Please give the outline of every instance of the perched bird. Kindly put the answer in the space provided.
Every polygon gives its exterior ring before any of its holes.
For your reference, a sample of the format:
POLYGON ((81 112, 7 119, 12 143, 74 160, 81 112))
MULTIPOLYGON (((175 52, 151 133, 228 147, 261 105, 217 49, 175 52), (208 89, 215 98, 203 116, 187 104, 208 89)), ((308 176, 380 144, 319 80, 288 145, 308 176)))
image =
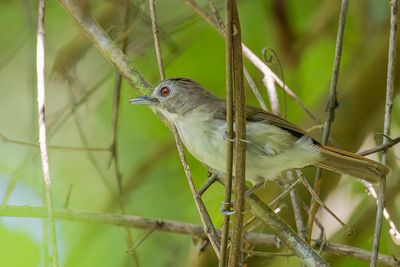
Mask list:
MULTIPOLYGON (((251 181, 253 185, 262 183, 268 180, 276 179, 284 170, 301 168, 312 165, 336 172, 353 176, 373 183, 378 181, 389 173, 389 168, 375 161, 341 150, 321 144, 295 125, 276 115, 252 106, 246 106, 246 180, 251 181)), ((182 141, 193 156, 223 177, 226 169, 226 105, 225 100, 218 98, 193 80, 185 78, 169 78, 157 85, 151 94, 131 99, 132 104, 148 105, 157 112, 161 113, 171 124, 175 126, 182 141)))

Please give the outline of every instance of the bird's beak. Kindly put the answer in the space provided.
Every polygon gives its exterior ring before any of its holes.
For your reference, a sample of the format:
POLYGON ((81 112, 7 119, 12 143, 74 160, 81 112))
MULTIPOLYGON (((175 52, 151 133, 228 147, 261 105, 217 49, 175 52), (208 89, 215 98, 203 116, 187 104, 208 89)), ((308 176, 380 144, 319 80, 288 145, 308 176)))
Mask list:
POLYGON ((152 96, 141 96, 139 97, 133 98, 128 101, 132 104, 141 105, 151 105, 151 106, 156 104, 157 103, 156 99, 151 97, 152 96))

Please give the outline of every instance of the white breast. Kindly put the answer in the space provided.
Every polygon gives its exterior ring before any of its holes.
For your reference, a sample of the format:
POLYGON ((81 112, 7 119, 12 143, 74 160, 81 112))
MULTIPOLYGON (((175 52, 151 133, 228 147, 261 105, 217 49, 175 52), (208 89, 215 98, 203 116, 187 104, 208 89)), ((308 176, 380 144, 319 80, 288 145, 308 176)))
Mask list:
MULTIPOLYGON (((282 171, 293 168, 301 168, 307 165, 317 162, 320 158, 320 154, 318 148, 312 144, 311 139, 297 139, 288 132, 277 127, 263 123, 250 123, 248 122, 246 126, 247 131, 246 144, 247 148, 246 159, 246 179, 256 183, 269 179, 274 179, 280 175, 282 171)), ((183 142, 191 154, 203 163, 222 174, 226 171, 226 142, 225 137, 226 123, 221 123, 221 120, 215 120, 201 112, 195 112, 185 116, 180 116, 173 114, 163 112, 165 116, 174 123, 183 142)))

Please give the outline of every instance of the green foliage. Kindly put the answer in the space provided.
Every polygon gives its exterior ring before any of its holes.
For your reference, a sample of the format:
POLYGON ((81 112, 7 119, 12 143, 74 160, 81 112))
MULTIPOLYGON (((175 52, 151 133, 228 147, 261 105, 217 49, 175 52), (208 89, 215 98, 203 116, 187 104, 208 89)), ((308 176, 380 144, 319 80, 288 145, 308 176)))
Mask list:
MULTIPOLYGON (((75 110, 89 147, 107 147, 111 144, 112 122, 111 116, 115 70, 86 40, 77 26, 56 1, 48 1, 46 25, 46 110, 50 145, 84 147, 73 114, 62 124, 54 129, 73 108, 72 99, 79 100, 93 88, 97 89, 75 110), (67 44, 75 38, 91 47, 85 55, 67 44), (60 66, 72 72, 60 73, 52 68, 58 58, 60 66), (111 72, 105 82, 95 88, 98 82, 111 72), (61 55, 64 46, 70 54, 61 55)), ((286 83, 323 122, 334 52, 339 1, 283 1, 286 19, 276 14, 277 1, 252 0, 239 2, 243 41, 260 57, 263 47, 272 47, 277 53, 282 64, 286 83), (285 35, 280 25, 280 19, 287 21, 286 29, 292 34, 285 35)), ((125 193, 124 203, 128 214, 201 224, 191 195, 169 130, 148 108, 129 105, 128 99, 139 94, 123 82, 120 108, 118 140, 119 158, 125 193)), ((34 65, 36 6, 30 1, 0 1, 0 50, 0 133, 11 139, 37 143, 37 121, 34 65)), ((222 36, 195 14, 180 0, 157 1, 163 51, 167 77, 185 76, 193 78, 222 98, 225 94, 225 46, 222 36)), ((113 164, 109 166, 110 152, 92 152, 101 169, 98 173, 85 152, 50 149, 50 170, 52 174, 55 208, 63 208, 70 185, 72 189, 69 208, 112 213, 120 213, 115 195, 118 189, 113 164)), ((134 266, 131 256, 127 252, 125 228, 57 221, 58 244, 62 266, 134 266)), ((368 85, 370 77, 354 66, 364 65, 378 56, 386 58, 386 50, 368 49, 373 40, 385 47, 387 39, 376 39, 377 33, 387 31, 388 1, 350 1, 340 77, 360 77, 368 85)), ((7 186, 16 180, 16 186, 7 205, 39 205, 43 190, 39 153, 36 148, 0 141, 0 197, 4 196, 7 186)), ((15 218, 11 220, 4 218, 0 223, 0 266, 44 266, 46 239, 43 229, 44 220, 15 218), (21 227, 21 222, 27 224, 26 228, 21 227)), ((197 254, 190 236, 153 232, 137 250, 142 266, 194 266, 191 259, 197 254)), ((147 1, 131 1, 141 8, 137 19, 131 21, 127 55, 152 85, 158 84, 159 79, 148 13, 147 1)), ((370 249, 374 215, 374 200, 362 201, 363 207, 352 203, 343 203, 336 199, 341 205, 333 209, 348 209, 348 216, 344 218, 356 231, 356 237, 348 240, 340 229, 329 232, 335 241, 370 249), (366 216, 370 222, 368 227, 356 219, 366 215, 363 206, 368 206, 366 216)), ((362 117, 361 125, 382 125, 382 95, 377 96, 373 92, 383 92, 384 88, 359 87, 343 79, 339 91, 340 97, 346 97, 354 92, 365 92, 365 98, 347 100, 361 109, 376 109, 376 117, 362 117)), ((336 120, 334 126, 344 131, 346 135, 333 136, 336 145, 355 143, 351 149, 356 150, 361 142, 367 147, 373 146, 371 127, 345 128, 346 122, 352 121, 352 114, 347 114, 346 118, 336 120)), ((205 203, 216 226, 220 226, 222 218, 219 210, 223 197, 223 187, 215 184, 204 196, 205 203)), ((299 266, 297 259, 282 257, 252 257, 252 266, 299 266)), ((315 125, 293 101, 287 98, 288 119, 304 127, 315 125)), ((206 170, 195 158, 187 155, 196 186, 200 187, 206 179, 206 170)), ((323 180, 324 196, 337 197, 338 188, 352 186, 353 180, 348 179, 338 186, 336 178, 323 180)), ((381 252, 399 256, 400 250, 389 238, 387 226, 383 228, 381 252)), ((332 266, 365 266, 365 262, 345 258, 331 257, 332 266)), ((265 99, 266 94, 261 75, 250 63, 244 60, 265 99)), ((396 98, 394 113, 393 137, 399 135, 400 97, 396 98)), ((267 184, 261 194, 264 199, 272 199, 280 192, 279 186, 267 184)), ((117 39, 123 35, 121 24, 114 21, 104 29, 117 39)), ((284 220, 294 226, 289 198, 282 202, 284 220)), ((350 199, 368 198, 360 186, 348 194, 350 199)), ((147 231, 131 230, 135 242, 145 235, 147 231)), ((256 98, 247 89, 247 102, 257 106, 256 98)), ((398 223, 398 206, 393 205, 391 211, 398 223)), ((106 1, 97 1, 92 8, 94 13, 106 1)), ((397 180, 389 182, 389 189, 398 186, 397 180)), ((309 200, 308 194, 300 192, 305 202, 309 200)), ((277 61, 270 66, 278 73, 277 61)), ((385 76, 381 74, 380 81, 384 84, 385 76)), ((318 129, 313 135, 322 136, 318 129)), ((397 193, 389 200, 395 202, 397 193)), ((334 228, 332 224, 326 224, 326 228, 334 228)), ((376 69, 383 70, 384 66, 378 65, 376 69)), ((222 1, 215 1, 222 7, 222 1)))

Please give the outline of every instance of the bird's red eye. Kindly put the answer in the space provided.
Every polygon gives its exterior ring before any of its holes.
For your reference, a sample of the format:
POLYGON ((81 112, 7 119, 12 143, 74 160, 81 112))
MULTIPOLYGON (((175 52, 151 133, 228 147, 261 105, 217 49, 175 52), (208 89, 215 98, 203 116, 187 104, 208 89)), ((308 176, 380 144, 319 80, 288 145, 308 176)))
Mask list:
POLYGON ((162 87, 160 91, 162 96, 165 97, 169 95, 170 93, 170 89, 167 87, 162 87))

